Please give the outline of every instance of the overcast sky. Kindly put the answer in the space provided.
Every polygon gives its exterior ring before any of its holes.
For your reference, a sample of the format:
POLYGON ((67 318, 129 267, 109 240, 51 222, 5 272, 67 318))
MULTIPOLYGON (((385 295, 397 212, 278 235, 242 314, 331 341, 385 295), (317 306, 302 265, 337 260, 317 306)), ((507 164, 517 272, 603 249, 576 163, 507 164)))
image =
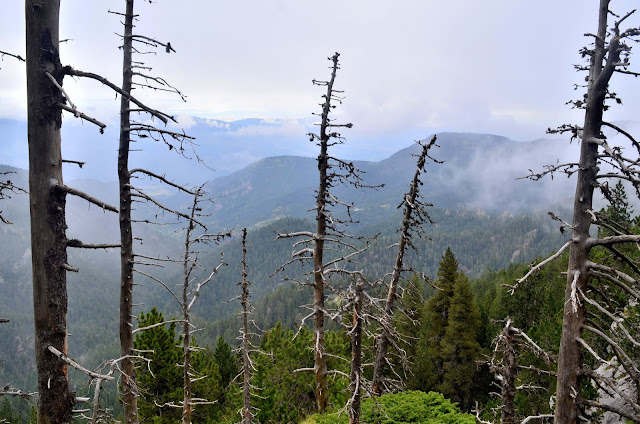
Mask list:
MULTIPOLYGON (((154 93, 143 96, 150 104, 168 109, 173 113, 230 120, 249 117, 268 118, 306 118, 317 111, 322 89, 311 85, 312 78, 327 79, 327 56, 340 51, 342 65, 335 88, 346 90, 347 97, 338 114, 355 125, 348 137, 371 138, 385 144, 402 137, 401 147, 412 142, 404 137, 423 137, 436 131, 464 131, 494 133, 522 141, 543 137, 547 127, 569 122, 581 122, 580 115, 563 104, 583 93, 573 91, 572 84, 582 82, 584 75, 575 72, 572 65, 581 61, 577 50, 587 42, 583 33, 596 31, 597 0, 393 0, 237 0, 233 1, 189 0, 179 1, 157 0, 153 4, 139 0, 136 5, 140 20, 135 32, 171 42, 177 54, 145 55, 143 60, 188 96, 188 103, 154 93)), ((119 85, 121 81, 120 18, 107 10, 123 11, 124 0, 61 0, 61 38, 73 39, 61 48, 62 62, 86 71, 98 72, 119 85)), ((6 56, 0 65, 0 118, 26 119, 24 65, 6 56)), ((77 107, 110 124, 117 120, 117 104, 111 91, 93 81, 76 82, 67 78, 65 85, 77 107)), ((0 50, 24 54, 24 1, 4 0, 0 22, 0 50)), ((610 120, 636 119, 640 104, 640 81, 618 76, 614 88, 622 95, 625 105, 616 109, 610 120)), ((611 7, 622 14, 637 5, 637 0, 614 0, 611 7)), ((639 26, 640 15, 628 23, 639 26)))

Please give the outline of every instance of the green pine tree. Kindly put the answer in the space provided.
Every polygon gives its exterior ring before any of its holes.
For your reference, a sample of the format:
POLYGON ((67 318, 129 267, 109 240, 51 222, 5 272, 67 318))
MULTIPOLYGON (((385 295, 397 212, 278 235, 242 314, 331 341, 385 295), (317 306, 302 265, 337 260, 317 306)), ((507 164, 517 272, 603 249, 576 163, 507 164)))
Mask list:
MULTIPOLYGON (((172 423, 179 422, 181 418, 181 409, 157 406, 172 402, 176 404, 182 399, 182 370, 175 365, 181 362, 182 351, 179 346, 180 340, 176 338, 175 323, 166 325, 158 326, 141 332, 136 335, 134 342, 134 348, 143 351, 143 355, 150 361, 148 365, 144 362, 137 370, 137 383, 141 392, 138 401, 140 421, 149 420, 155 423, 172 423)), ((154 307, 149 313, 141 313, 138 323, 139 328, 161 323, 165 321, 163 314, 154 307)))
MULTIPOLYGON (((439 289, 435 295, 431 298, 427 304, 427 317, 425 335, 426 349, 426 353, 430 361, 436 383, 441 384, 443 380, 443 347, 442 342, 444 338, 449 321, 449 312, 451 300, 454 295, 455 286, 460 274, 458 270, 459 266, 458 262, 450 248, 447 249, 439 265, 438 276, 436 284, 439 289)), ((427 387, 423 389, 431 389, 427 387)))
MULTIPOLYGON (((224 389, 228 388, 232 380, 234 380, 240 371, 239 366, 239 359, 233 352, 230 346, 222 336, 219 336, 217 340, 216 347, 214 351, 213 357, 219 371, 220 377, 220 383, 224 389)), ((224 404, 226 398, 225 394, 227 390, 223 390, 217 399, 220 404, 224 404)))
MULTIPOLYGON (((598 235, 602 237, 614 235, 613 228, 627 232, 632 224, 633 209, 628 200, 625 188, 619 180, 614 188, 609 191, 609 205, 605 208, 601 209, 599 213, 600 220, 605 222, 606 226, 600 226, 598 230, 598 235)), ((635 221, 637 225, 637 218, 635 221)))
POLYGON ((222 336, 219 336, 217 340, 216 347, 214 351, 214 358, 220 370, 221 381, 224 385, 228 385, 239 373, 239 368, 238 357, 233 352, 230 346, 222 336))
MULTIPOLYGON (((395 355, 391 358, 395 363, 396 369, 401 370, 400 365, 405 367, 406 380, 405 383, 407 387, 418 387, 426 376, 432 375, 432 370, 418 370, 420 363, 415 359, 419 357, 418 353, 421 348, 419 344, 422 326, 426 318, 426 311, 424 299, 422 295, 424 282, 415 274, 413 277, 408 280, 402 292, 401 305, 395 312, 393 322, 395 327, 395 331, 400 335, 400 340, 397 342, 400 349, 404 350, 404 355, 395 355), (398 364, 398 357, 400 361, 398 364)), ((390 352, 394 352, 393 348, 390 352)))
POLYGON ((13 408, 8 398, 4 397, 0 405, 0 422, 12 423, 17 423, 22 422, 20 415, 20 413, 13 408))
POLYGON ((471 406, 473 398, 472 387, 477 368, 476 362, 479 358, 481 351, 478 341, 478 332, 481 326, 479 310, 467 278, 463 275, 458 278, 455 287, 454 294, 450 301, 448 323, 441 345, 441 350, 443 366, 443 378, 439 388, 441 392, 454 401, 460 403, 462 408, 468 410, 471 406))
MULTIPOLYGON (((137 383, 141 392, 138 401, 140 421, 146 420, 155 424, 181 422, 182 408, 166 406, 167 402, 178 406, 183 399, 183 368, 177 366, 183 362, 182 338, 176 336, 175 322, 148 329, 137 334, 134 343, 134 348, 143 351, 143 355, 151 362, 141 364, 137 369, 137 383)), ((194 422, 214 422, 219 419, 225 406, 224 392, 226 387, 235 374, 228 377, 226 383, 222 379, 217 355, 206 350, 198 350, 192 353, 192 368, 194 377, 206 377, 196 381, 192 387, 195 397, 218 402, 212 405, 195 405, 193 414, 194 422)), ((154 307, 149 313, 141 313, 138 323, 139 328, 161 323, 165 321, 164 315, 154 307)), ((218 355, 236 361, 230 348, 223 338, 218 355)), ((229 368, 227 374, 234 372, 229 368)), ((194 339, 192 346, 197 346, 194 339)))
POLYGON ((257 355, 255 359, 256 369, 253 379, 253 385, 259 388, 259 397, 256 398, 254 406, 258 409, 257 416, 258 421, 262 423, 293 423, 298 422, 304 417, 315 410, 314 375, 310 372, 293 372, 299 368, 312 369, 314 364, 313 355, 309 347, 312 342, 312 333, 307 327, 303 327, 294 339, 293 331, 283 329, 281 324, 277 323, 275 327, 266 332, 261 339, 260 350, 271 355, 257 355))

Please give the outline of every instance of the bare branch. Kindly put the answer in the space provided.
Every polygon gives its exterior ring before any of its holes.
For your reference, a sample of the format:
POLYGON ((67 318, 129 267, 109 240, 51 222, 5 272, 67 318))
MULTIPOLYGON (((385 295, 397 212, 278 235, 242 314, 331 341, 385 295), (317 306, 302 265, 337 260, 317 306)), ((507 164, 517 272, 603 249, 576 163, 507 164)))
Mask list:
POLYGON ((133 334, 162 326, 173 323, 182 323, 186 321, 182 319, 174 319, 172 320, 166 320, 162 322, 143 327, 139 327, 133 330, 132 332, 133 334))
MULTIPOLYGON (((106 128, 106 124, 103 123, 94 118, 91 117, 77 110, 62 103, 57 103, 57 106, 64 110, 73 113, 76 118, 80 118, 92 123, 100 128, 100 133, 103 134, 104 132, 104 128, 106 128)), ((76 163, 80 162, 73 162, 76 163)))
POLYGON ((118 213, 118 209, 115 207, 107 204, 81 191, 77 190, 65 185, 61 185, 56 182, 52 182, 52 189, 62 191, 68 194, 71 194, 84 199, 91 203, 96 205, 100 207, 104 210, 107 210, 113 212, 118 213))
POLYGON ((66 363, 71 366, 75 368, 79 371, 85 374, 94 379, 97 379, 110 381, 114 380, 114 377, 110 375, 104 375, 98 374, 83 367, 63 353, 58 350, 52 346, 48 346, 48 350, 53 354, 66 363))
POLYGON ((511 294, 513 295, 518 286, 529 278, 533 273, 541 268, 548 263, 559 257, 573 242, 573 240, 570 240, 563 245, 558 251, 551 256, 531 268, 527 274, 518 280, 517 280, 516 284, 512 285, 502 285, 508 287, 511 294))
POLYGON ((124 91, 119 87, 115 85, 102 76, 96 74, 80 71, 68 66, 63 69, 65 74, 68 75, 80 77, 84 77, 96 80, 107 86, 117 93, 124 97, 135 104, 141 109, 162 121, 165 125, 170 120, 177 123, 177 120, 172 116, 160 111, 150 108, 130 94, 124 91))
POLYGON ((166 184, 186 193, 192 195, 197 194, 192 190, 187 189, 186 187, 175 183, 169 180, 163 175, 159 175, 145 169, 139 168, 135 168, 129 171, 131 175, 137 173, 141 173, 161 181, 166 184))
POLYGON ((3 58, 5 55, 8 56, 12 57, 20 61, 25 62, 25 59, 20 56, 21 55, 16 55, 8 52, 2 51, 0 51, 0 58, 3 58))
POLYGON ((75 248, 94 249, 99 249, 118 248, 122 246, 119 244, 87 244, 77 239, 71 239, 67 241, 67 247, 75 248))

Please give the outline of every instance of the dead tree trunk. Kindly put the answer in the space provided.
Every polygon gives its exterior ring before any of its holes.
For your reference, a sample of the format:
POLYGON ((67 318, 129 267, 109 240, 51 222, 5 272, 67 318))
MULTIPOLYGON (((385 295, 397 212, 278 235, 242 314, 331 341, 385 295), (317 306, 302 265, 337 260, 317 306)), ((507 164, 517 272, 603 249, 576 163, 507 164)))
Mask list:
POLYGON ((250 283, 248 279, 247 264, 246 258, 247 252, 246 242, 247 230, 243 227, 242 236, 242 278, 241 282, 242 290, 241 298, 243 327, 242 328, 241 336, 243 363, 243 407, 241 412, 242 418, 242 424, 252 424, 252 420, 253 416, 251 408, 251 360, 249 355, 251 348, 249 322, 250 305, 249 300, 249 287, 250 283))
POLYGON ((134 0, 127 0, 125 13, 111 12, 124 16, 123 53, 123 81, 121 87, 117 87, 104 79, 92 74, 76 71, 71 74, 97 79, 121 95, 120 122, 120 137, 118 157, 118 170, 120 201, 121 273, 120 314, 120 343, 121 355, 125 358, 122 363, 123 381, 123 397, 125 421, 128 424, 138 424, 137 392, 135 380, 135 369, 133 359, 133 296, 135 255, 133 249, 132 204, 134 197, 153 203, 162 210, 189 220, 186 214, 172 210, 154 200, 140 189, 131 184, 131 174, 139 173, 190 194, 194 194, 183 187, 169 181, 164 177, 144 169, 129 169, 129 158, 132 133, 162 141, 180 154, 184 156, 183 141, 193 138, 184 134, 157 128, 151 125, 139 122, 133 122, 131 118, 131 103, 135 103, 138 108, 133 111, 140 113, 147 113, 166 124, 169 120, 176 121, 173 117, 163 112, 149 108, 132 96, 132 89, 137 83, 133 81, 134 75, 143 78, 148 82, 140 86, 176 93, 184 100, 184 96, 176 89, 168 84, 164 79, 146 75, 143 70, 148 69, 140 62, 134 62, 132 57, 135 50, 133 45, 134 41, 150 47, 163 47, 167 53, 175 52, 170 43, 163 43, 143 35, 133 34, 134 23, 134 0), (178 145, 174 146, 170 140, 176 141, 178 145))
POLYGON ((325 299, 324 288, 324 240, 326 236, 327 220, 327 213, 326 209, 330 182, 328 178, 329 161, 328 146, 330 137, 327 132, 328 126, 330 125, 329 116, 331 109, 331 99, 334 95, 333 87, 338 67, 338 56, 337 52, 331 59, 333 63, 331 77, 327 84, 327 92, 321 116, 320 131, 320 138, 319 142, 321 151, 318 157, 319 185, 316 202, 316 220, 317 226, 313 257, 314 261, 314 297, 313 301, 314 315, 313 320, 314 342, 314 360, 316 401, 320 414, 326 409, 328 402, 327 365, 324 355, 324 331, 325 309, 324 303, 325 299))
POLYGON ((578 418, 577 396, 579 391, 579 378, 582 362, 580 345, 578 341, 582 333, 582 328, 585 322, 585 305, 578 299, 578 292, 586 293, 589 277, 590 229, 592 221, 593 198, 594 188, 598 186, 598 143, 595 141, 600 139, 605 99, 607 95, 609 82, 620 57, 620 52, 617 48, 620 39, 612 38, 606 47, 607 29, 607 20, 609 13, 609 0, 600 0, 598 29, 595 39, 595 48, 590 58, 585 117, 582 133, 582 140, 578 176, 574 201, 572 231, 566 290, 561 342, 559 351, 555 419, 556 424, 576 423, 578 418))
POLYGON ((185 249, 183 259, 182 305, 183 315, 183 337, 182 341, 183 345, 183 394, 182 417, 182 424, 191 424, 192 410, 192 376, 191 355, 192 351, 191 344, 191 310, 189 306, 189 293, 190 277, 192 269, 191 248, 191 233, 195 227, 194 221, 198 204, 198 194, 195 194, 191 210, 191 218, 187 225, 185 244, 185 249))
POLYGON ((198 256, 200 252, 196 250, 194 246, 200 243, 208 245, 213 241, 217 243, 222 238, 230 236, 230 233, 222 234, 211 234, 206 232, 206 227, 199 221, 201 208, 199 205, 205 193, 202 186, 194 190, 185 239, 185 249, 182 262, 183 266, 182 297, 179 301, 183 315, 183 364, 183 392, 182 415, 182 424, 191 424, 193 410, 198 405, 210 404, 212 401, 200 398, 194 397, 192 389, 194 380, 199 379, 192 363, 192 352, 198 348, 191 345, 191 335, 194 331, 191 317, 192 309, 200 295, 200 290, 213 279, 221 267, 225 265, 224 261, 214 268, 208 277, 198 282, 196 286, 192 287, 193 277, 193 272, 200 267, 198 256), (203 233, 198 235, 194 233, 197 227, 201 227, 203 233))
MULTIPOLYGON (((137 390, 135 380, 135 371, 133 359, 133 271, 134 265, 131 208, 132 202, 129 166, 130 136, 130 98, 122 94, 120 112, 120 136, 118 156, 118 170, 120 201, 120 215, 119 219, 121 246, 120 330, 120 346, 121 356, 125 358, 122 363, 122 395, 125 424, 138 424, 137 390)), ((126 93, 130 93, 132 86, 132 48, 133 14, 134 0, 126 0, 126 6, 123 43, 123 77, 122 90, 126 93)))
POLYGON ((354 290, 353 311, 353 326, 351 329, 351 356, 350 385, 351 399, 348 406, 349 420, 349 424, 359 424, 360 420, 361 404, 362 378, 361 374, 362 370, 362 349, 363 315, 362 311, 364 294, 364 283, 359 279, 354 290))
POLYGON ((636 194, 640 198, 640 171, 637 158, 629 157, 623 146, 610 145, 602 130, 603 126, 610 127, 626 138, 632 145, 634 151, 640 154, 640 144, 630 134, 613 124, 603 121, 603 114, 610 106, 605 103, 610 99, 622 104, 617 94, 609 90, 610 80, 615 72, 638 77, 640 73, 629 70, 631 49, 631 43, 640 41, 640 27, 621 30, 620 25, 636 12, 633 10, 624 15, 618 15, 609 10, 610 0, 600 0, 597 34, 585 34, 594 40, 593 45, 583 48, 580 54, 589 60, 588 66, 575 66, 579 70, 588 72, 585 98, 570 102, 574 107, 585 110, 583 126, 565 125, 549 132, 573 132, 573 138, 581 138, 580 162, 549 166, 540 174, 532 173, 529 178, 536 180, 554 172, 577 173, 577 177, 570 241, 554 255, 534 267, 512 289, 546 263, 558 257, 565 248, 570 247, 562 331, 558 362, 555 416, 555 423, 575 424, 581 416, 580 408, 598 408, 636 421, 640 420, 640 405, 636 398, 640 376, 636 362, 625 352, 626 346, 637 346, 637 326, 626 317, 640 298, 639 285, 640 268, 636 256, 623 252, 625 243, 638 243, 640 236, 631 233, 627 225, 611 224, 611 219, 593 210, 594 189, 598 188, 613 208, 616 202, 608 184, 610 180, 627 181, 635 188, 636 194), (635 391, 633 396, 623 393, 617 381, 603 373, 604 366, 608 369, 614 368, 611 356, 629 377, 635 391), (589 377, 598 389, 624 405, 585 398, 580 392, 582 376, 589 377), (605 248, 616 261, 613 266, 604 261, 597 262, 591 254, 593 248, 605 248), (591 237, 591 224, 597 225, 613 234, 591 237), (595 367, 589 366, 582 358, 582 353, 588 353, 596 359, 595 367), (607 22, 610 16, 616 20, 612 25, 607 22), (611 294, 618 298, 611 302, 611 294))
POLYGON ((57 188, 63 185, 62 174, 61 141, 60 129, 62 122, 61 111, 57 104, 65 101, 59 90, 47 77, 47 71, 61 86, 63 74, 59 56, 59 0, 43 2, 34 0, 27 0, 25 4, 26 27, 29 173, 33 286, 35 332, 35 346, 39 394, 38 423, 70 423, 74 397, 70 392, 66 365, 47 349, 51 346, 66 353, 67 294, 66 281, 67 268, 65 206, 67 193, 57 188))
MULTIPOLYGON (((301 238, 294 244, 295 248, 290 260, 275 272, 281 271, 292 262, 313 263, 313 271, 304 274, 307 279, 303 284, 313 286, 314 291, 312 312, 303 319, 301 326, 308 319, 313 318, 314 368, 305 370, 314 372, 316 403, 320 413, 326 410, 329 399, 325 350, 324 328, 327 315, 325 304, 326 291, 331 290, 337 293, 338 289, 329 284, 330 276, 335 274, 347 276, 361 275, 361 272, 347 270, 343 264, 352 261, 354 257, 368 249, 370 238, 348 234, 345 228, 349 223, 354 223, 352 212, 353 205, 342 201, 332 193, 331 189, 340 184, 351 185, 358 188, 376 188, 381 186, 364 185, 362 181, 362 173, 353 163, 341 160, 330 155, 328 151, 329 147, 343 142, 343 138, 335 129, 340 127, 351 128, 352 124, 335 124, 330 116, 336 102, 342 102, 341 92, 333 88, 337 72, 339 52, 328 59, 332 62, 331 78, 327 81, 312 80, 315 85, 327 87, 323 96, 322 111, 319 115, 321 119, 319 133, 309 133, 310 141, 315 142, 321 148, 318 157, 319 185, 316 195, 316 232, 304 231, 289 233, 279 233, 277 238, 301 238), (328 260, 324 257, 327 245, 335 246, 337 250, 341 250, 339 257, 328 260), (346 216, 339 216, 332 211, 334 205, 344 209, 346 216), (366 246, 362 248, 358 247, 354 241, 366 241, 366 246)), ((339 312, 335 317, 341 316, 339 312)))
POLYGON ((391 337, 393 312, 397 289, 404 267, 404 257, 407 246, 413 247, 411 231, 417 231, 421 234, 420 226, 426 221, 431 222, 431 219, 425 209, 429 205, 421 201, 419 197, 419 191, 421 183, 420 176, 424 169, 429 149, 436 143, 436 136, 434 136, 429 143, 422 145, 422 151, 418 159, 416 172, 410 185, 410 189, 401 203, 399 207, 404 205, 404 215, 397 255, 389 284, 388 292, 380 323, 380 333, 378 337, 373 373, 373 394, 377 396, 381 395, 383 374, 386 361, 387 351, 391 337))
POLYGON ((515 333, 511 325, 511 321, 509 318, 500 336, 502 344, 503 363, 501 373, 502 378, 500 383, 501 387, 501 424, 516 424, 516 419, 515 402, 516 388, 515 383, 518 370, 514 345, 514 337, 515 333))

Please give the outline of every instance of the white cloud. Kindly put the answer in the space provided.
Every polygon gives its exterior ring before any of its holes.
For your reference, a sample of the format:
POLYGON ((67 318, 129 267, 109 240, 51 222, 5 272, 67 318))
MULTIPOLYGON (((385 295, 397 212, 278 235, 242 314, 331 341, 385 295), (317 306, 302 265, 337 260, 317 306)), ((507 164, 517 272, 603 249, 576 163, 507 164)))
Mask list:
POLYGON ((198 124, 197 123, 193 116, 187 115, 180 115, 176 117, 177 123, 172 123, 172 126, 181 128, 185 130, 186 130, 193 127, 198 124))
MULTIPOLYGON (((275 2, 217 2, 194 0, 178 4, 161 3, 137 3, 138 31, 171 42, 178 53, 143 56, 145 63, 188 96, 188 104, 169 94, 139 91, 136 95, 156 108, 178 114, 220 119, 263 118, 305 118, 318 111, 323 88, 311 85, 311 78, 327 79, 328 73, 326 57, 336 50, 341 51, 342 66, 335 86, 347 95, 343 105, 336 110, 337 117, 354 123, 354 138, 385 136, 390 139, 401 132, 429 132, 443 129, 491 132, 521 139, 542 137, 546 127, 573 120, 575 115, 563 103, 576 95, 571 84, 581 82, 582 75, 575 73, 571 65, 580 61, 578 50, 586 41, 582 34, 595 31, 597 7, 596 0, 539 0, 534 2, 498 0, 488 2, 419 0, 388 1, 382 0, 326 0, 320 8, 308 1, 282 0, 275 2)), ((74 39, 60 48, 63 62, 83 70, 100 72, 117 84, 121 79, 120 24, 120 19, 106 10, 121 10, 123 5, 119 0, 96 2, 65 0, 62 4, 61 37, 74 39)), ((0 116, 24 117, 25 103, 23 65, 5 59, 0 65, 0 116)), ((16 0, 4 3, 0 24, 1 49, 22 53, 24 46, 24 5, 16 0)), ((78 82, 68 79, 64 84, 80 109, 95 107, 102 120, 110 117, 102 113, 104 103, 115 103, 113 92, 96 82, 78 82)), ((613 119, 631 119, 640 106, 636 80, 617 77, 614 90, 622 94, 625 106, 614 110, 613 119)), ((636 8, 635 0, 617 0, 611 4, 618 12, 636 8)), ((265 131, 293 131, 297 128, 283 125, 280 130, 244 129, 246 133, 265 131)), ((638 26, 639 17, 634 15, 628 24, 638 26)))
POLYGON ((228 135, 241 137, 246 136, 252 137, 265 136, 273 136, 277 135, 286 136, 299 136, 302 138, 307 131, 307 129, 296 120, 272 120, 269 122, 263 120, 260 125, 248 125, 229 132, 228 135))

